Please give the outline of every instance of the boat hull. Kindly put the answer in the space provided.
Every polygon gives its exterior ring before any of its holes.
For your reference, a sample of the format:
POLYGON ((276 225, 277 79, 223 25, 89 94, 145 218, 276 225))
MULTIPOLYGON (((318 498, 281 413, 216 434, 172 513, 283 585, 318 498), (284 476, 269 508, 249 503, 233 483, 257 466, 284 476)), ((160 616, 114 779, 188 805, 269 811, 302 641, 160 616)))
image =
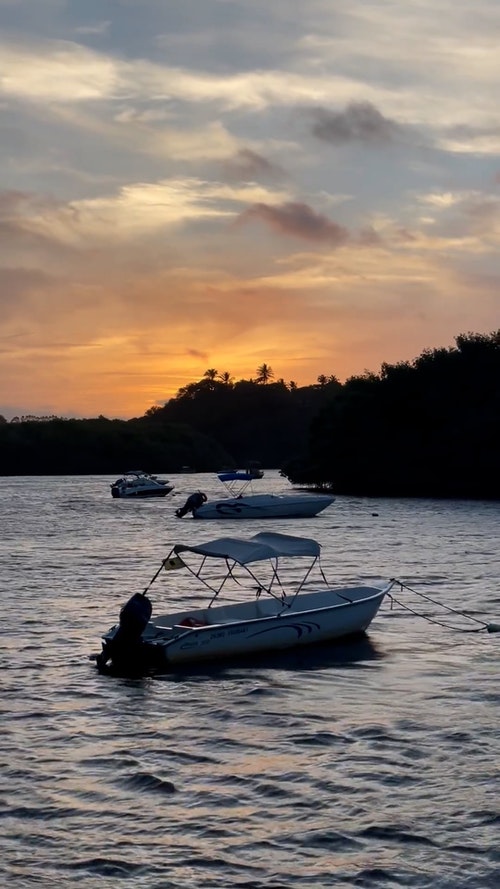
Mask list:
POLYGON ((200 661, 217 660, 243 655, 257 654, 261 652, 284 650, 333 640, 363 632, 367 629, 379 609, 382 599, 380 598, 360 606, 341 606, 341 615, 338 606, 322 612, 301 612, 265 618, 243 624, 225 625, 190 630, 182 637, 163 646, 163 653, 166 664, 187 664, 200 661))
POLYGON ((112 486, 111 491, 112 497, 116 499, 132 499, 159 498, 167 496, 173 489, 173 486, 167 486, 148 489, 146 488, 134 490, 125 490, 112 486))
POLYGON ((314 517, 323 511, 333 503, 335 498, 326 494, 314 495, 303 494, 291 495, 252 495, 209 501, 193 511, 193 518, 198 519, 256 519, 279 518, 301 518, 314 517))

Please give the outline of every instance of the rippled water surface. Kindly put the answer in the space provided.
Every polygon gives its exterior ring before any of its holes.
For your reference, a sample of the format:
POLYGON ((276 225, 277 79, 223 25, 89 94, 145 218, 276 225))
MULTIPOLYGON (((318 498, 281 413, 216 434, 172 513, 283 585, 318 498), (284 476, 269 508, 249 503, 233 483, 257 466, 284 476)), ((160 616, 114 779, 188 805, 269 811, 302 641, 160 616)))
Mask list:
MULTIPOLYGON (((262 659, 253 665, 236 663, 154 678, 130 679, 99 675, 88 656, 100 649, 100 634, 117 620, 119 608, 133 592, 143 589, 172 542, 193 542, 229 533, 244 537, 262 529, 252 522, 176 520, 174 511, 196 487, 215 494, 216 485, 209 476, 174 476, 175 496, 157 502, 112 501, 108 477, 0 479, 0 560, 3 630, 2 683, 0 885, 11 887, 81 887, 87 889, 134 886, 149 889, 291 889, 309 887, 416 887, 420 889, 487 889, 500 886, 500 680, 500 635, 446 628, 386 603, 362 641, 262 659)), ((340 498, 316 519, 272 522, 272 530, 315 537, 323 544, 323 563, 331 580, 369 582, 397 577, 414 589, 483 620, 500 622, 500 504, 340 498)), ((471 630, 477 627, 403 592, 397 597, 436 620, 471 630)), ((267 472, 258 490, 285 490, 289 486, 277 473, 267 472)))

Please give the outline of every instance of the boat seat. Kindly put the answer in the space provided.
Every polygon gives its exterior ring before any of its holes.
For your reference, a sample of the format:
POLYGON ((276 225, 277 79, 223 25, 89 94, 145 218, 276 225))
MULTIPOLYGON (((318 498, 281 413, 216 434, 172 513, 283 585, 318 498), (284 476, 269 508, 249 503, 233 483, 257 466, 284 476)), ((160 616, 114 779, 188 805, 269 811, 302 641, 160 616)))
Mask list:
POLYGON ((201 627, 208 626, 210 622, 204 619, 186 617, 177 624, 175 625, 176 627, 191 628, 196 628, 201 627))

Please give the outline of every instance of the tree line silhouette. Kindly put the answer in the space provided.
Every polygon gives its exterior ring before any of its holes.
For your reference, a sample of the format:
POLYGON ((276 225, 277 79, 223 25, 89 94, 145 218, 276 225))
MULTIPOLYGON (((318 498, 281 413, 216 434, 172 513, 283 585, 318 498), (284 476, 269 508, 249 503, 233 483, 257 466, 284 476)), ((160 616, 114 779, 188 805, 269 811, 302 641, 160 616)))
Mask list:
POLYGON ((500 330, 488 335, 470 333, 456 336, 455 347, 426 350, 413 362, 402 362, 392 365, 383 363, 379 374, 368 373, 350 378, 312 422, 307 453, 286 463, 285 473, 294 483, 331 485, 337 492, 358 495, 500 499, 500 330))
POLYGON ((489 334, 468 333, 457 336, 453 347, 426 350, 413 361, 382 365, 379 373, 366 372, 340 383, 334 375, 319 375, 315 384, 300 387, 294 382, 277 379, 268 363, 258 367, 255 379, 235 381, 230 372, 209 368, 200 380, 184 386, 163 406, 150 407, 143 416, 129 420, 40 418, 17 418, 9 423, 0 417, 0 455, 3 475, 58 474, 115 474, 134 468, 173 473, 188 465, 198 471, 216 471, 223 467, 241 467, 255 459, 268 468, 280 468, 293 484, 332 489, 340 494, 390 496, 458 497, 500 500, 500 476, 498 469, 500 445, 500 330, 489 334))

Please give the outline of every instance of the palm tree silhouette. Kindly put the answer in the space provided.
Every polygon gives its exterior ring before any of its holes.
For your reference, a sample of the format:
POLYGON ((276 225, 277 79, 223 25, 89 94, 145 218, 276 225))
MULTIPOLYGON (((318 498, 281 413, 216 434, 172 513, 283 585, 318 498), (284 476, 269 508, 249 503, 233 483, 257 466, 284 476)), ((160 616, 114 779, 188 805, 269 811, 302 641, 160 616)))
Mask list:
POLYGON ((274 373, 271 367, 264 363, 256 370, 257 375, 256 382, 266 384, 274 377, 274 373))
POLYGON ((218 372, 215 368, 210 368, 205 371, 203 376, 209 380, 213 382, 216 378, 218 376, 218 372))

